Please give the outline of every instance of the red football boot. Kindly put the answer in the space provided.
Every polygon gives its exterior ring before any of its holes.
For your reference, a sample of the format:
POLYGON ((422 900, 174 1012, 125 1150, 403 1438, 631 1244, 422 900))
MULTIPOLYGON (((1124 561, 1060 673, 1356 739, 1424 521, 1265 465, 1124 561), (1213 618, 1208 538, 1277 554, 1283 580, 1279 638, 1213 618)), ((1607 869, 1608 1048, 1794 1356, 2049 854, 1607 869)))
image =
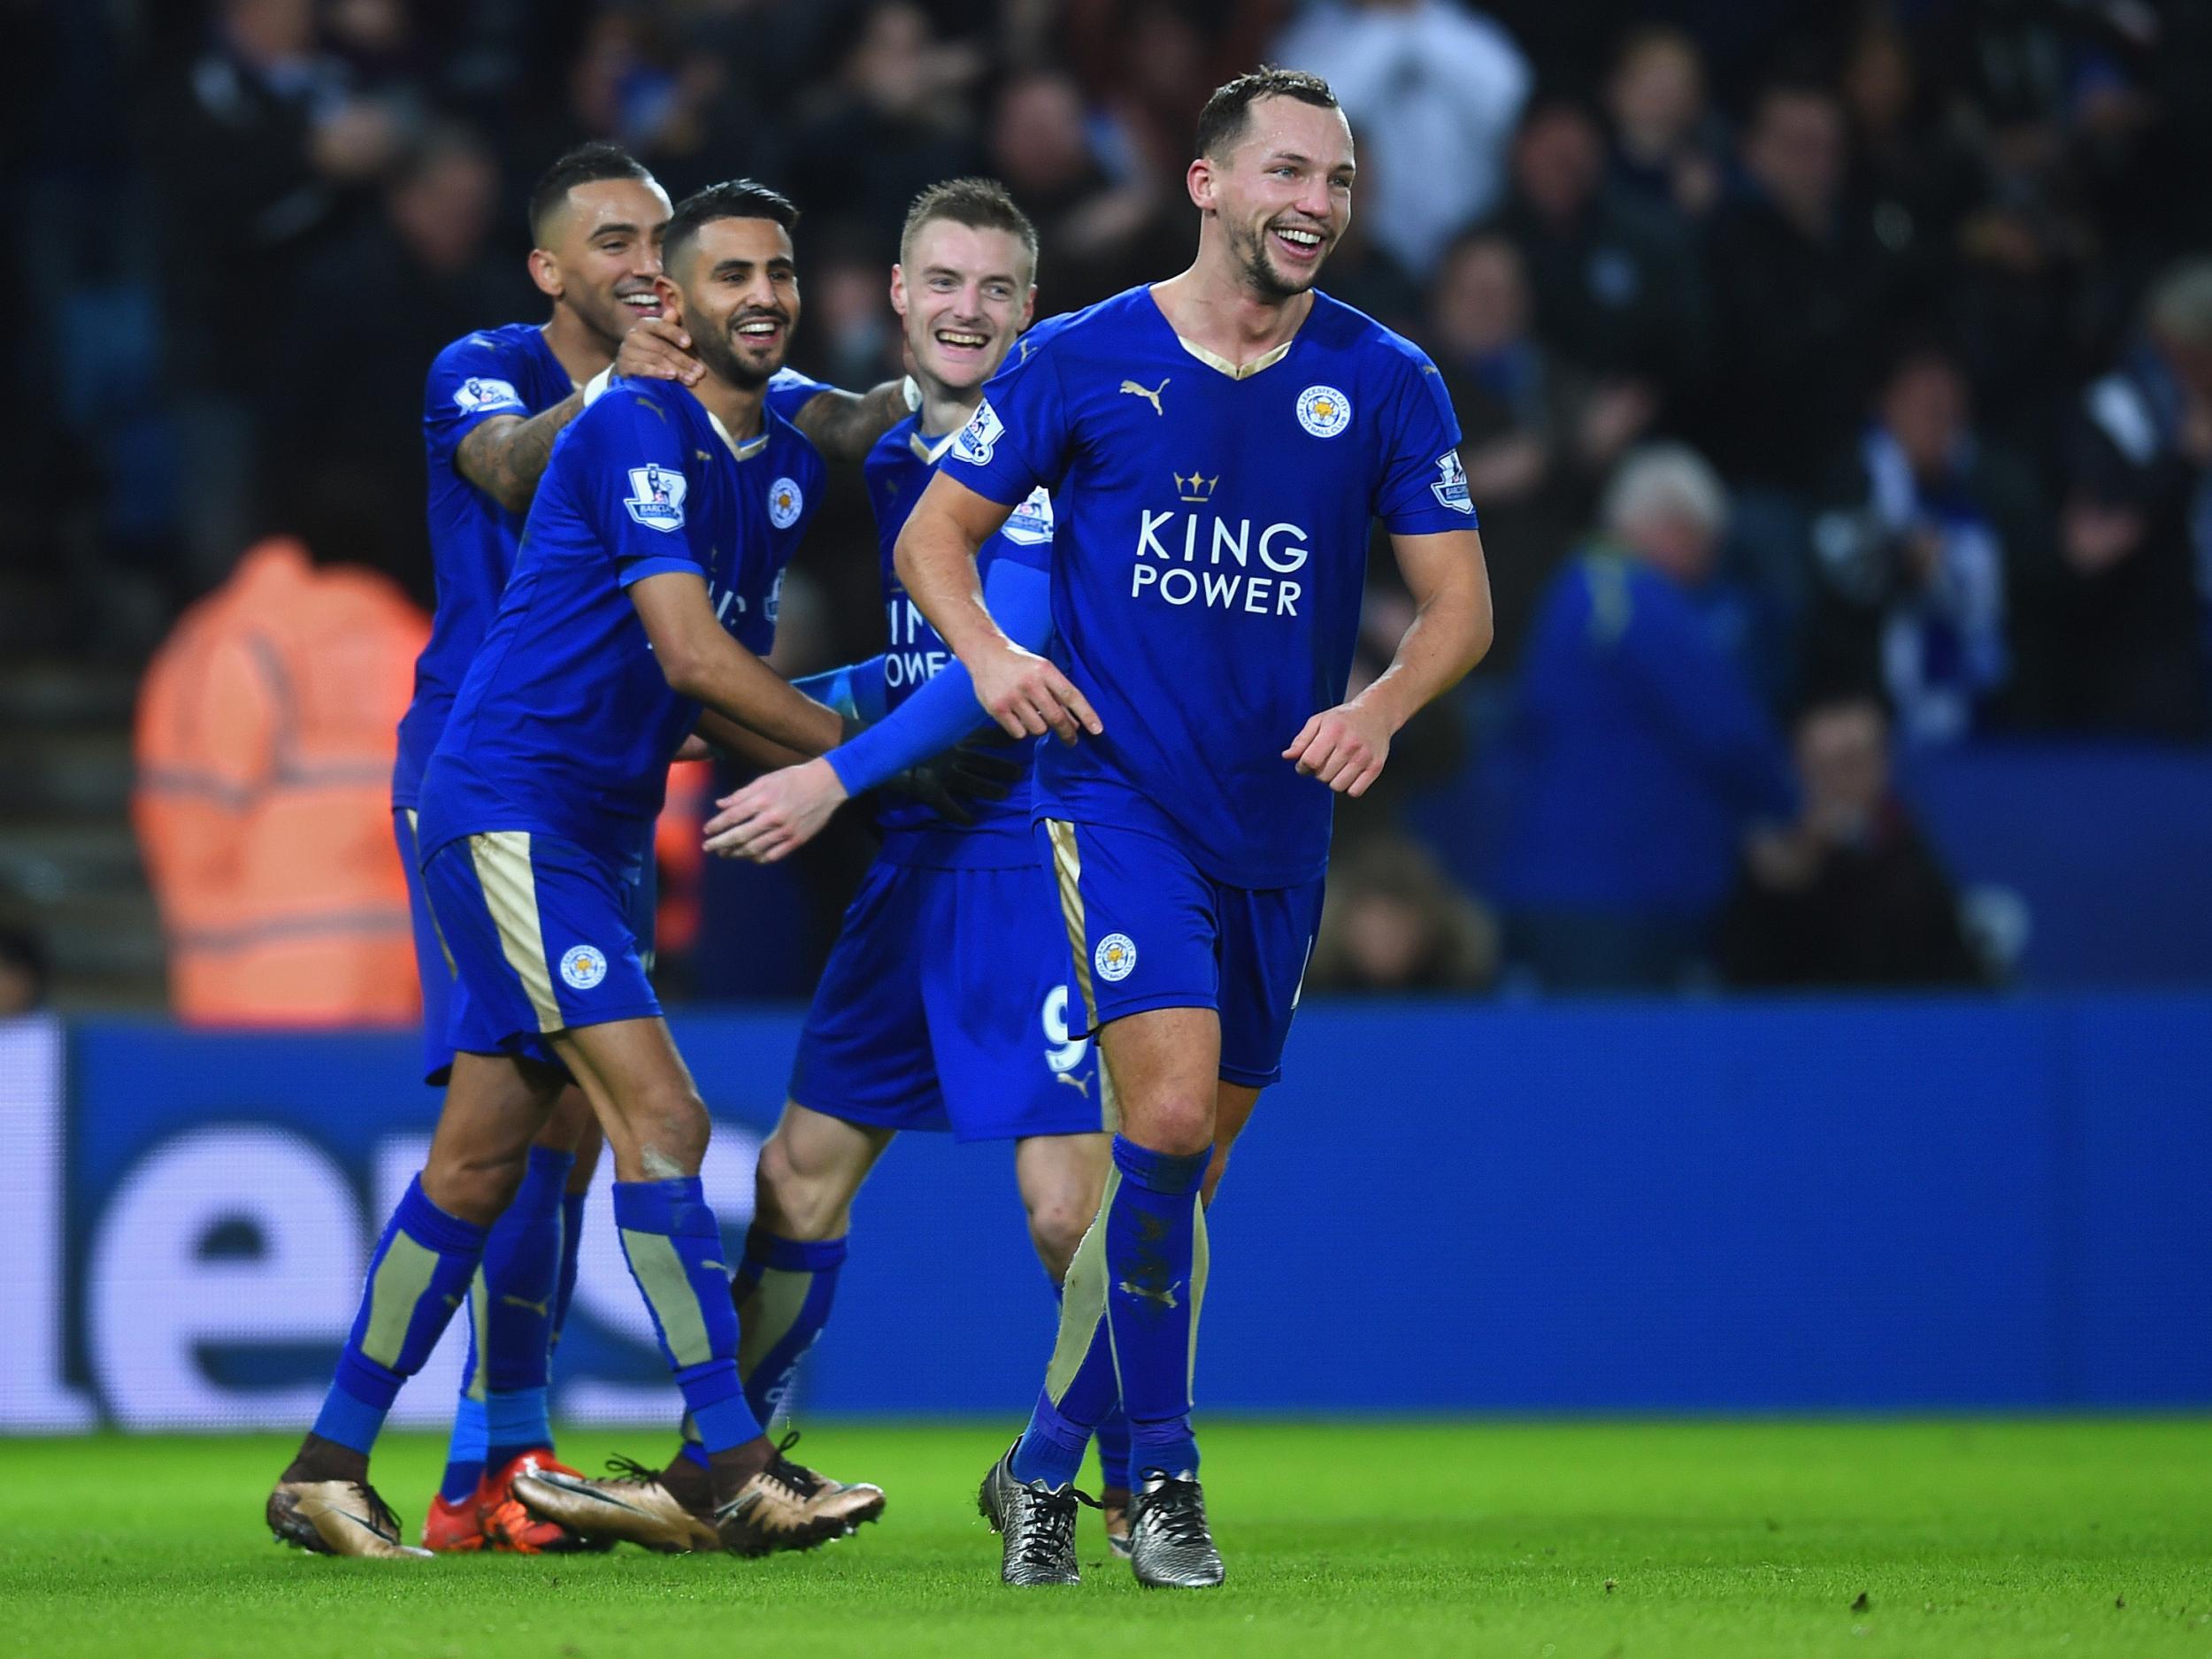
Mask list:
POLYGON ((479 1551, 486 1547, 482 1505, 483 1486, 480 1481, 476 1492, 458 1504, 449 1503, 441 1494, 433 1497, 422 1529, 422 1546, 434 1553, 457 1553, 479 1551))
POLYGON ((476 1504, 484 1545, 495 1552, 526 1554, 575 1553, 609 1548, 586 1540, 558 1523, 537 1517, 516 1497, 511 1485, 518 1475, 553 1472, 581 1480, 580 1472, 559 1463, 549 1448, 534 1448, 517 1456, 498 1471, 487 1473, 477 1493, 476 1504))

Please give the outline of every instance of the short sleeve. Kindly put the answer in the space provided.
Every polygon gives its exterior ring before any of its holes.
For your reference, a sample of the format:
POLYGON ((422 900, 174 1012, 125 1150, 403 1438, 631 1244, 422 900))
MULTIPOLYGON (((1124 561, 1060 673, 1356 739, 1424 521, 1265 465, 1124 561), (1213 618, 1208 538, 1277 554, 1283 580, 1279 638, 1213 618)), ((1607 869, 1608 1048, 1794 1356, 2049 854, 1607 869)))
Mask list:
POLYGON ((491 336, 473 333, 449 345, 434 359, 426 385, 425 431, 433 455, 448 462, 467 434, 483 420, 497 416, 526 418, 530 412, 518 385, 518 368, 510 361, 508 349, 491 336))
POLYGON ((769 380, 764 398, 769 408, 786 420, 795 422, 801 411, 818 395, 840 389, 786 367, 779 371, 769 380))
POLYGON ((1427 357, 1408 347, 1394 401, 1382 428, 1384 449, 1373 510, 1389 532, 1406 535, 1475 528, 1477 521, 1459 452, 1461 433, 1440 373, 1427 357))
POLYGON ((1068 419, 1056 353, 1049 342, 1018 355, 987 384, 983 401, 947 451, 940 468, 987 498, 1012 507, 1025 503, 1038 488, 1057 485, 1064 471, 1069 442, 1068 419))
POLYGON ((675 571, 706 576, 705 564, 691 545, 685 435, 674 415, 649 393, 625 386, 602 397, 579 420, 555 456, 592 527, 616 563, 618 580, 625 588, 648 576, 675 571))

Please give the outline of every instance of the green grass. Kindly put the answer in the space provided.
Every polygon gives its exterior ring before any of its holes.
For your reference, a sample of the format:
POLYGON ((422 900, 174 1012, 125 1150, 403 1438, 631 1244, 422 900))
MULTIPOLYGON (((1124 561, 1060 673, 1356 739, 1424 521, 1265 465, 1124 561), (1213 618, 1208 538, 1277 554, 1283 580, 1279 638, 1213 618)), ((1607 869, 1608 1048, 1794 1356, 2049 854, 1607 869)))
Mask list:
MULTIPOLYGON (((275 1438, 0 1442, 0 1652, 36 1655, 405 1655, 664 1659, 672 1655, 956 1655, 968 1659, 1103 1654, 1486 1655, 1638 1659, 1811 1655, 2212 1655, 2212 1426, 2198 1421, 1879 1424, 1208 1425, 1209 1498, 1231 1571, 1225 1589, 1203 1594, 1139 1592, 1086 1517, 1081 1587, 1016 1593, 996 1584, 997 1546, 973 1513, 973 1487, 1004 1426, 818 1426, 804 1451, 833 1474, 879 1480, 892 1496, 885 1522, 818 1555, 746 1563, 721 1557, 454 1558, 423 1563, 335 1563, 277 1549, 258 1525, 261 1501, 288 1447, 275 1438)), ((379 1485, 413 1523, 434 1477, 439 1448, 421 1437, 394 1437, 378 1455, 379 1485)), ((618 1445, 649 1453, 652 1437, 578 1433, 564 1450, 587 1466, 618 1445)))

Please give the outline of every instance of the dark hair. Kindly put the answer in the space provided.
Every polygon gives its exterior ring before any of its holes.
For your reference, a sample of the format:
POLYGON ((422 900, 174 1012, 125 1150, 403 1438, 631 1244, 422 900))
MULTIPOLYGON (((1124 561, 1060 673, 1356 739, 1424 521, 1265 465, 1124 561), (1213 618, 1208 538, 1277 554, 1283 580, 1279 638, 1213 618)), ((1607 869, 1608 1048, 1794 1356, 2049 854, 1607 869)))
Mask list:
MULTIPOLYGON (((30 1008, 43 1007, 50 991, 51 963, 43 941, 27 926, 0 926, 0 964, 12 966, 22 972, 31 984, 30 1008)), ((0 1017, 8 1010, 0 1010, 0 1017)))
POLYGON ((533 188, 528 203, 528 220, 534 241, 543 245, 545 227, 552 215, 565 205, 570 190, 589 182, 626 179, 652 183, 653 176, 648 168, 620 145, 602 141, 578 145, 557 158, 533 188))
POLYGON ((1039 236, 1034 226, 999 181, 979 177, 964 177, 932 184, 918 194, 910 205, 899 236, 901 261, 907 259, 911 241, 924 225, 942 219, 978 229, 996 229, 1013 234, 1027 251, 1033 276, 1039 253, 1039 236))
POLYGON ((1217 157, 1242 137, 1251 105, 1263 97, 1285 96, 1317 107, 1334 110, 1340 106, 1326 80, 1307 73, 1264 65, 1225 82, 1210 95, 1199 118, 1195 139, 1195 154, 1208 158, 1217 157))
POLYGON ((787 197, 750 179, 735 179, 698 189, 676 205, 663 234, 662 259, 664 270, 672 271, 680 252, 707 224, 726 219, 765 219, 791 232, 800 218, 799 209, 787 197))

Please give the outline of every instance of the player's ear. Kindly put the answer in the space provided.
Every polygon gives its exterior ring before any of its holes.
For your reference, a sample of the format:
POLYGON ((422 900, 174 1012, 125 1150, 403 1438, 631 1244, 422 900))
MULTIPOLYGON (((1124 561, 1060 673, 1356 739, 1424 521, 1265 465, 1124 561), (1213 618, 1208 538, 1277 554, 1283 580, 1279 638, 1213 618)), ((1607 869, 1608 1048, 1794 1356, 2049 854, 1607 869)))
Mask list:
POLYGON ((664 272, 657 273, 653 280, 654 290, 661 306, 664 319, 679 326, 683 322, 684 310, 682 290, 664 272))
POLYGON ((1026 290, 1018 331, 1026 331, 1033 321, 1036 300, 1036 288, 1033 283, 1026 290))
POLYGON ((545 249, 538 248, 532 250, 528 257, 527 266, 533 282, 540 291, 549 298, 558 300, 564 291, 564 281, 557 257, 545 249))
POLYGON ((1213 165, 1208 157, 1201 156, 1191 162, 1187 172, 1187 188, 1192 202, 1202 213, 1215 211, 1214 191, 1216 181, 1213 165))
POLYGON ((891 270, 889 287, 890 302, 895 313, 902 319, 907 316, 908 303, 902 264, 895 263, 891 270))

